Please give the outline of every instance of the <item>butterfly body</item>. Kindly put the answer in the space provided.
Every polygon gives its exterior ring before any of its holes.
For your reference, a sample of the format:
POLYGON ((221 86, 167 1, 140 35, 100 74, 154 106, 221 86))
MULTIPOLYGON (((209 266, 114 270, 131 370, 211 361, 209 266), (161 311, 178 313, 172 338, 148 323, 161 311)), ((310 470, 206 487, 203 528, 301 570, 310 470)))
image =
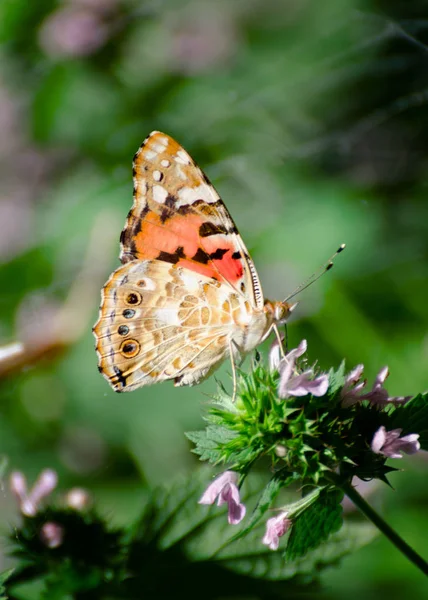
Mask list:
POLYGON ((165 133, 152 132, 134 157, 134 203, 121 236, 121 266, 111 276, 104 287, 99 318, 94 328, 100 370, 116 391, 129 391, 138 387, 172 378, 176 385, 194 385, 207 378, 229 355, 234 362, 239 361, 262 341, 278 323, 284 322, 290 311, 290 306, 285 302, 264 301, 256 270, 234 223, 218 194, 184 149, 165 133))

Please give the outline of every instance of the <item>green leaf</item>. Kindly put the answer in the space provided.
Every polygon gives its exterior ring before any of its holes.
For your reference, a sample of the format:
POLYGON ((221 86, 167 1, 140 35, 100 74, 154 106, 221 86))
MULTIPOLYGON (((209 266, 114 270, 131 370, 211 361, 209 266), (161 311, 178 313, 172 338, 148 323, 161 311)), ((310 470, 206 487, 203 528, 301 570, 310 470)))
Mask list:
POLYGON ((338 390, 342 388, 345 382, 345 361, 342 361, 339 367, 336 371, 332 368, 329 372, 329 395, 334 395, 338 390))
POLYGON ((309 506, 293 523, 287 546, 285 555, 288 561, 304 556, 310 550, 314 549, 327 539, 331 534, 339 530, 342 524, 342 507, 340 503, 344 495, 337 491, 322 491, 314 503, 309 506))
POLYGON ((193 450, 194 453, 199 455, 202 460, 206 460, 213 463, 219 462, 223 457, 223 453, 219 447, 219 446, 231 441, 237 437, 235 433, 219 425, 210 425, 203 431, 189 432, 185 434, 189 440, 196 444, 196 446, 193 450))
POLYGON ((426 393, 417 395, 404 405, 398 406, 392 415, 388 427, 389 429, 402 428, 402 435, 406 435, 412 433, 420 434, 421 449, 428 450, 428 392, 426 393))
POLYGON ((3 571, 0 575, 0 600, 7 600, 7 596, 5 595, 6 591, 5 584, 14 571, 14 569, 8 569, 10 570, 3 571))
POLYGON ((328 540, 315 549, 311 550, 302 558, 284 560, 284 555, 279 551, 273 551, 260 543, 264 533, 258 528, 254 529, 245 539, 245 547, 243 547, 244 539, 238 544, 234 544, 225 549, 220 556, 223 565, 239 573, 254 578, 261 578, 273 581, 289 580, 295 577, 304 575, 309 580, 316 578, 318 570, 337 563, 337 561, 371 542, 380 532, 371 524, 366 522, 358 523, 348 523, 338 532, 331 535, 328 540))

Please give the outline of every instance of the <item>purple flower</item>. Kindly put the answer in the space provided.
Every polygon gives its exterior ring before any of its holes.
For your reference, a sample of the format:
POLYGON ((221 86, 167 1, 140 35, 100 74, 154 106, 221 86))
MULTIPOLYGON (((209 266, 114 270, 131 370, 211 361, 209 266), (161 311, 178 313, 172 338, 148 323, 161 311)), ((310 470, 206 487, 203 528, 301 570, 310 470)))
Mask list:
POLYGON ((384 407, 390 404, 396 405, 401 404, 405 404, 412 396, 389 397, 388 391, 382 386, 389 374, 388 366, 383 367, 379 372, 372 387, 371 391, 364 394, 360 394, 366 384, 366 381, 360 381, 364 366, 360 364, 349 373, 341 392, 342 404, 343 407, 349 407, 363 400, 368 400, 374 406, 384 407))
POLYGON ((237 524, 244 518, 246 511, 245 505, 240 502, 240 497, 239 490, 237 486, 238 474, 232 471, 226 471, 214 480, 208 487, 199 501, 200 504, 213 504, 218 497, 218 506, 228 503, 228 522, 233 525, 237 524))
POLYGON ((344 385, 341 391, 342 405, 343 407, 347 407, 351 406, 359 401, 359 397, 358 393, 365 387, 367 381, 360 381, 364 369, 364 365, 358 364, 347 376, 344 385))
POLYGON ((266 524, 266 532, 262 540, 262 543, 268 546, 272 550, 277 550, 279 546, 279 538, 283 536, 290 528, 292 524, 291 520, 287 518, 288 512, 284 511, 275 516, 269 519, 266 524))
POLYGON ((296 349, 291 350, 279 364, 280 379, 278 391, 279 398, 285 398, 289 396, 305 396, 309 394, 316 396, 322 396, 327 392, 328 386, 328 374, 322 374, 314 379, 312 369, 299 373, 296 368, 296 359, 306 352, 307 346, 306 340, 303 340, 296 349))
POLYGON ((387 457, 392 458, 402 458, 402 452, 409 454, 414 454, 420 450, 420 444, 418 440, 420 434, 411 434, 401 437, 400 436, 403 429, 396 429, 388 431, 382 425, 376 432, 373 437, 371 445, 372 451, 377 454, 382 454, 387 457))
POLYGON ((40 533, 40 537, 45 546, 49 548, 57 548, 62 544, 64 535, 64 528, 60 525, 54 522, 46 522, 42 527, 40 533))
POLYGON ((88 7, 66 6, 51 13, 42 24, 39 33, 39 42, 44 51, 52 57, 77 57, 91 55, 106 42, 110 31, 100 15, 88 7))
POLYGON ((19 507, 22 513, 26 516, 35 516, 38 510, 41 500, 49 495, 56 487, 58 478, 56 472, 50 469, 46 469, 41 472, 32 489, 28 493, 26 478, 20 471, 12 472, 10 476, 10 487, 12 492, 18 500, 19 507))

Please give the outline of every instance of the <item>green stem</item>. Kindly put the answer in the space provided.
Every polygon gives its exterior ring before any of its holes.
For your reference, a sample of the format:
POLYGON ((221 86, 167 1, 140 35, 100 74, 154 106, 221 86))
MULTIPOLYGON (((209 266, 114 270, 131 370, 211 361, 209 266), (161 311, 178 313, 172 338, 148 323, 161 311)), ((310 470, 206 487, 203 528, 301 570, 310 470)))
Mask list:
POLYGON ((403 540, 364 499, 356 490, 351 483, 335 482, 342 490, 367 518, 371 520, 378 529, 417 567, 428 577, 428 563, 403 540))

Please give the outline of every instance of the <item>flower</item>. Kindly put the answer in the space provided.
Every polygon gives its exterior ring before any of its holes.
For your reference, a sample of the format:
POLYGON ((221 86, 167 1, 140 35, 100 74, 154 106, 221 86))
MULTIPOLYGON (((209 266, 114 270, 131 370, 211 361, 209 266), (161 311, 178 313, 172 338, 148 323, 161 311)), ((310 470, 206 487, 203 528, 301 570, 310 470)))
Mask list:
POLYGON ((420 444, 418 440, 420 434, 411 434, 401 437, 400 436, 403 429, 396 429, 388 431, 382 425, 374 434, 371 444, 371 448, 374 453, 383 455, 390 458, 402 458, 402 452, 409 454, 414 454, 420 450, 420 444))
POLYGON ((77 511, 82 511, 88 508, 91 504, 91 499, 90 495, 86 489, 76 487, 69 490, 65 496, 66 506, 77 511))
POLYGON ((64 535, 64 528, 60 525, 54 522, 45 522, 40 531, 40 537, 43 543, 49 548, 57 548, 62 544, 64 535))
POLYGON ((304 396, 311 394, 314 396, 322 396, 327 392, 328 386, 328 374, 323 374, 313 379, 313 370, 309 369, 299 374, 296 369, 296 359, 306 352, 307 346, 306 340, 303 340, 296 349, 291 350, 283 359, 279 364, 280 378, 278 392, 279 398, 285 398, 289 396, 304 396))
POLYGON ((412 396, 406 396, 390 397, 387 390, 382 386, 389 374, 388 366, 383 367, 379 372, 372 387, 371 391, 364 394, 358 394, 366 386, 366 381, 359 382, 364 368, 361 363, 351 371, 347 377, 341 392, 342 404, 343 407, 349 407, 363 400, 368 400, 373 406, 384 407, 390 404, 397 405, 406 403, 412 396))
POLYGON ((23 515, 28 516, 35 516, 39 507, 41 500, 49 495, 56 487, 58 478, 56 472, 50 469, 44 469, 41 473, 30 491, 28 493, 26 479, 23 473, 17 471, 10 474, 10 488, 12 492, 18 500, 19 507, 23 515))
POLYGON ((246 511, 245 505, 240 502, 240 497, 239 490, 237 486, 238 474, 232 471, 226 471, 214 480, 208 487, 199 501, 199 504, 213 504, 218 496, 218 506, 228 503, 228 520, 229 524, 238 524, 244 518, 246 511))
POLYGON ((358 393, 365 387, 367 381, 360 381, 364 368, 364 364, 359 364, 346 376, 345 382, 341 391, 342 406, 347 407, 351 406, 359 401, 358 393))
POLYGON ((39 33, 39 42, 44 51, 52 57, 76 57, 87 56, 93 53, 105 43, 110 33, 108 27, 100 15, 88 7, 68 6, 59 9, 51 13, 42 24, 39 33))
POLYGON ((286 534, 290 528, 292 524, 291 520, 287 518, 288 512, 283 511, 275 517, 269 518, 266 524, 266 532, 262 540, 262 543, 268 546, 272 550, 277 550, 279 545, 279 538, 286 534))

